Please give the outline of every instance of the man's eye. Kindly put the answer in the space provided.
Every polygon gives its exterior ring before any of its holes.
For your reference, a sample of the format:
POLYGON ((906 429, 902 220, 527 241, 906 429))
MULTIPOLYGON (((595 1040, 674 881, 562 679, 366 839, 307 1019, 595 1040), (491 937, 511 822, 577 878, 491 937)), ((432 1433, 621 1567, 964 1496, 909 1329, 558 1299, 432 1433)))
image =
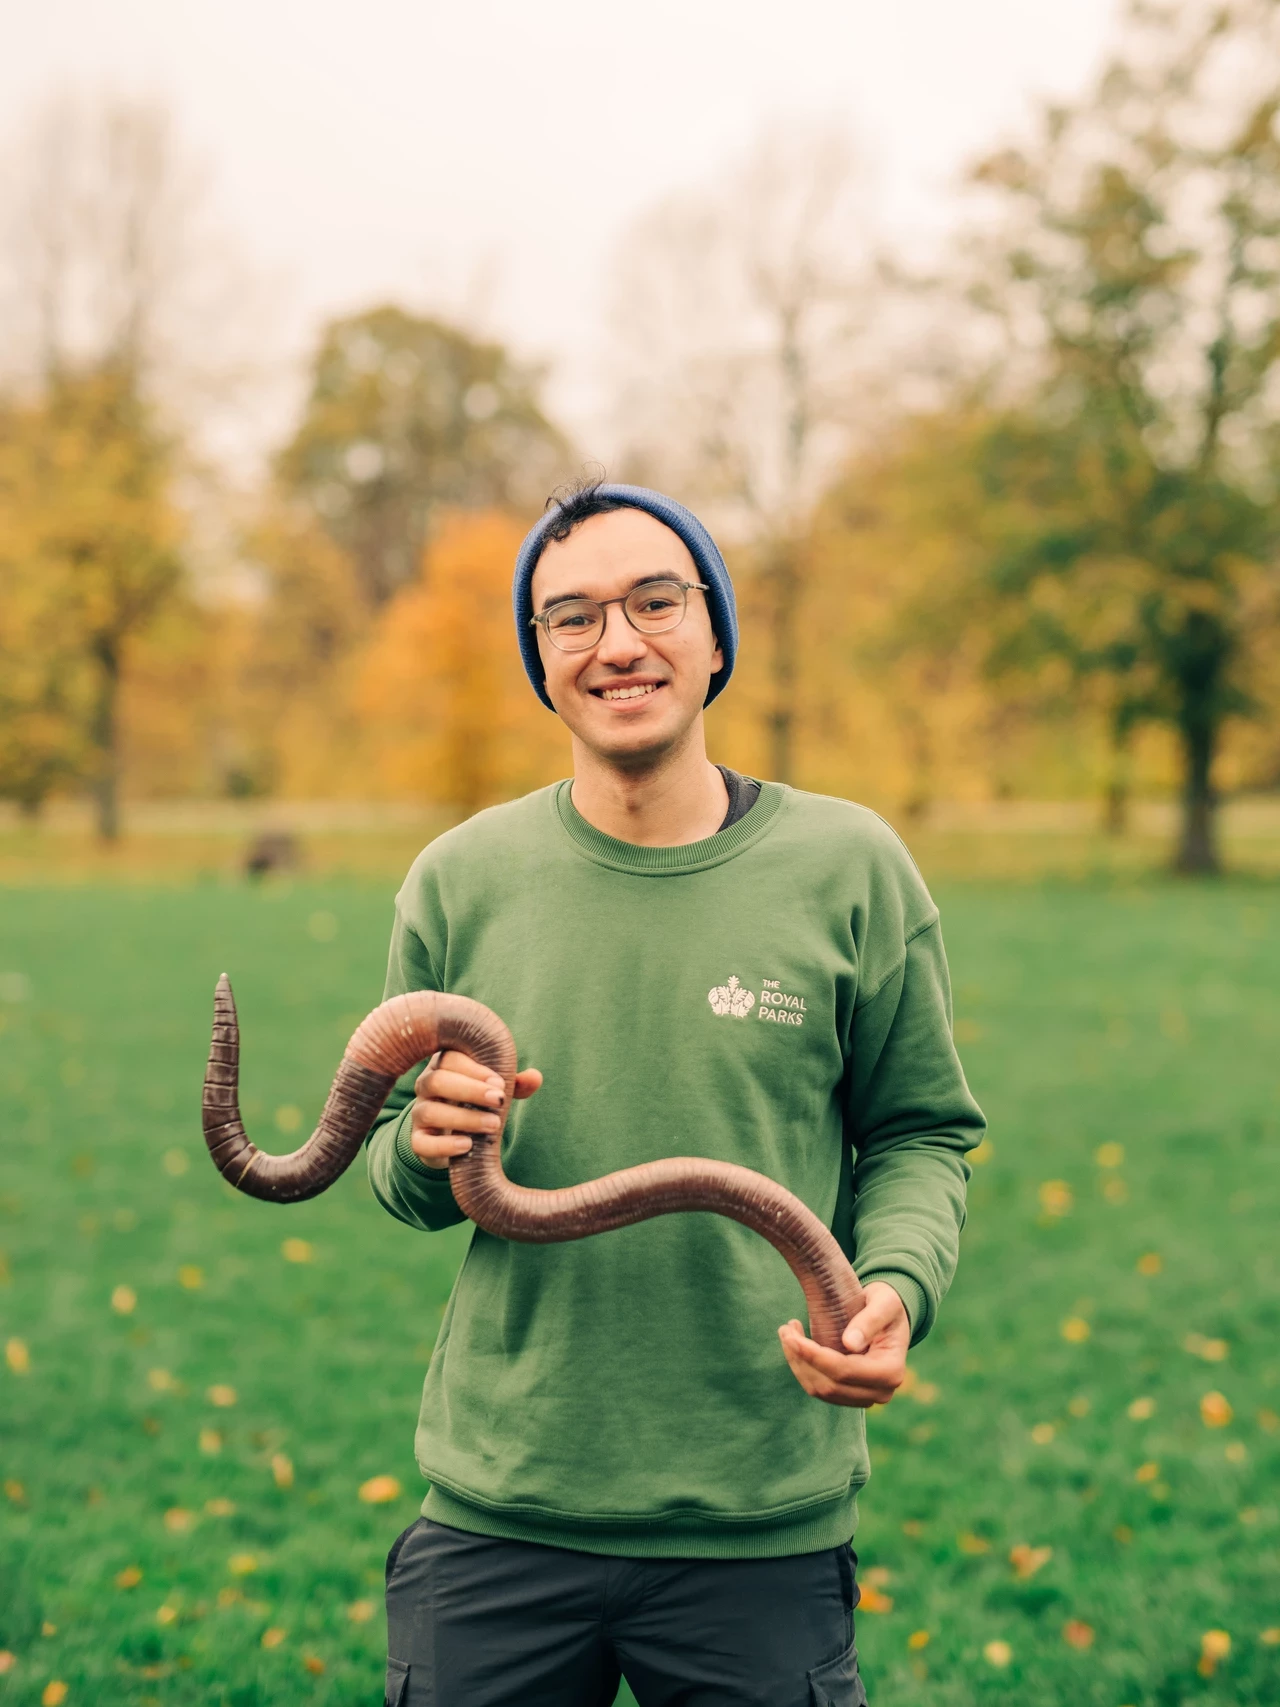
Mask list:
POLYGON ((590 625, 594 619, 591 612, 578 608, 553 612, 549 618, 551 626, 558 630, 567 629, 582 628, 590 625))
POLYGON ((672 608, 675 602, 672 596, 665 594, 650 594, 638 603, 638 614, 660 614, 672 608))

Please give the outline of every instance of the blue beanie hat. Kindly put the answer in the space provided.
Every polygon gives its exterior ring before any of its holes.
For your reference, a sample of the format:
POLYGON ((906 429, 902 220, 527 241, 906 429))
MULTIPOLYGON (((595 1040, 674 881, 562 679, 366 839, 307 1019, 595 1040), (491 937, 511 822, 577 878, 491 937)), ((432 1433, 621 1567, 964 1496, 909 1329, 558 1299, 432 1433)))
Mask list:
MULTIPOLYGON (((699 578, 707 587, 706 597, 712 628, 724 656, 723 667, 712 676, 705 703, 709 704, 724 688, 733 672, 738 640, 737 614, 732 584, 719 549, 701 522, 682 504, 654 490, 626 484, 600 484, 593 493, 620 506, 640 509, 655 517, 679 536, 693 556, 699 578)), ((546 693, 533 616, 531 585, 534 570, 559 512, 551 508, 528 532, 517 555, 513 581, 513 602, 518 641, 526 672, 540 700, 550 709, 554 709, 546 693)))

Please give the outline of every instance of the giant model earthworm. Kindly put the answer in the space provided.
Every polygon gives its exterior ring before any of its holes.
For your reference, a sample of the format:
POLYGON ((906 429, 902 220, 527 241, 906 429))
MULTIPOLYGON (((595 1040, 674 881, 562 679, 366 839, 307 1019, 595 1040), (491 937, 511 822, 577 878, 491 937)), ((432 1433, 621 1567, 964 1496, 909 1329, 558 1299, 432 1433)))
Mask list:
MULTIPOLYGON (((508 1180, 501 1167, 501 1125, 495 1134, 474 1134, 470 1151, 449 1161, 450 1185, 459 1207, 479 1228, 508 1240, 542 1243, 579 1239, 672 1212, 716 1212, 754 1229, 781 1252, 805 1291, 812 1338, 831 1349, 842 1349, 841 1334, 865 1301, 860 1283, 831 1232, 794 1195, 772 1180, 747 1168, 710 1159, 679 1157, 637 1165, 573 1187, 549 1190, 524 1188, 508 1180)), ((392 998, 368 1015, 349 1041, 314 1134, 290 1156, 267 1155, 248 1140, 238 1108, 239 1028, 230 983, 224 974, 217 985, 211 1050, 203 1093, 203 1127, 211 1155, 222 1176, 242 1192, 275 1202, 301 1201, 325 1191, 351 1164, 392 1087, 403 1073, 440 1050, 458 1049, 502 1077, 505 1094, 499 1118, 504 1126, 516 1070, 516 1046, 506 1026, 490 1009, 466 997, 420 990, 392 998)))

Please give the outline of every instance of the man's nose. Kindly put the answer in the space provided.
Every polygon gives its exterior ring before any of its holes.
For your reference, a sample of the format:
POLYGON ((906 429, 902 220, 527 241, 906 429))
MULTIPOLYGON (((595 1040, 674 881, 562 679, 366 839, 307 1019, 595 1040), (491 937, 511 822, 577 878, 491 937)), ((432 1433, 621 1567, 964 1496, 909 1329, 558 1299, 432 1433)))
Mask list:
POLYGON ((605 628, 596 650, 597 661, 623 668, 636 664, 645 654, 647 649, 644 637, 628 622, 620 605, 611 605, 605 608, 605 628))

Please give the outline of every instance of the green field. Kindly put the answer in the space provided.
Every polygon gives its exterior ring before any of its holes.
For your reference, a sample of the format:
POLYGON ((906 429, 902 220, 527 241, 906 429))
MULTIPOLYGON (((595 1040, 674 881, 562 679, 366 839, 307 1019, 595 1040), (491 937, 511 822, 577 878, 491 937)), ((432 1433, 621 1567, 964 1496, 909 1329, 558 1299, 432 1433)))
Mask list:
MULTIPOLYGON (((261 1142, 284 1149, 311 1126, 350 1028, 380 992, 392 884, 355 880, 254 889, 233 884, 19 887, 0 896, 0 1477, 0 1703, 370 1704, 381 1699, 383 1556, 421 1499, 411 1446, 420 1383, 461 1246, 461 1232, 427 1239, 393 1222, 373 1202, 359 1168, 320 1201, 285 1211, 233 1197, 204 1160, 196 1114, 214 976, 232 971, 245 1033, 245 1115, 261 1142), (399 1497, 370 1505, 357 1492, 372 1477, 398 1478, 399 1497)), ((956 1707, 975 1702, 1104 1707, 1280 1701, 1280 890, 1256 881, 1203 887, 1131 882, 941 886, 963 1052, 993 1134, 976 1174, 959 1278, 933 1340, 914 1357, 916 1388, 871 1421, 874 1465, 857 1546, 877 1610, 858 1615, 859 1646, 874 1707, 956 1707)))

